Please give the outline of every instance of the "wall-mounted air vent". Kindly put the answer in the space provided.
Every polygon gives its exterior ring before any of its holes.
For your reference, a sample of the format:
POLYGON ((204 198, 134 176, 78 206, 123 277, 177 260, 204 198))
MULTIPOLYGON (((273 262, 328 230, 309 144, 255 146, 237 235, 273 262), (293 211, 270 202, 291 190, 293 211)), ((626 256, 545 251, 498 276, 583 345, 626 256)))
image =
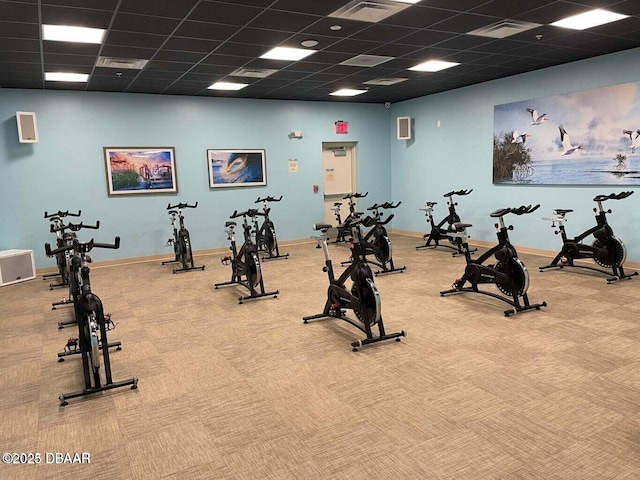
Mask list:
POLYGON ((370 0, 366 1, 360 0, 353 0, 343 7, 330 14, 329 17, 339 18, 358 21, 376 23, 397 13, 409 7, 410 4, 394 2, 389 0, 370 0))
POLYGON ((111 68, 124 69, 135 69, 140 70, 144 68, 148 62, 148 60, 142 59, 137 59, 119 58, 100 56, 97 61, 96 64, 97 67, 111 68))
POLYGON ((256 78, 265 78, 277 72, 277 69, 268 69, 248 68, 242 67, 229 74, 229 76, 243 77, 256 78))
POLYGON ((468 34, 473 35, 501 39, 541 26, 540 24, 513 20, 502 20, 496 23, 468 32, 468 34))
POLYGON ((405 78, 394 78, 390 77, 388 78, 381 78, 362 82, 367 85, 388 86, 403 82, 409 79, 405 78))
POLYGON ((395 58, 396 57, 382 56, 361 54, 344 61, 339 64, 342 65, 353 66, 360 67, 371 67, 379 65, 395 58))

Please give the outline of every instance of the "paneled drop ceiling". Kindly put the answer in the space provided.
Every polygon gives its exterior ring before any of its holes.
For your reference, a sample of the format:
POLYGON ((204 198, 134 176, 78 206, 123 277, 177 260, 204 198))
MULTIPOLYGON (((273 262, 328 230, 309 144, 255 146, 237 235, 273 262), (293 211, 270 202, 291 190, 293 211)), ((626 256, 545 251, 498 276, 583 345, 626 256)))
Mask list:
MULTIPOLYGON (((344 97, 332 97, 330 93, 343 88, 368 90, 363 94, 345 99, 354 102, 371 103, 396 102, 561 64, 633 48, 640 47, 640 0, 423 0, 413 5, 400 4, 403 8, 376 23, 330 16, 351 1, 339 0, 0 0, 0 88, 53 89, 154 94, 321 101, 345 101, 344 97), (85 44, 42 40, 42 24, 82 26, 107 29, 103 44, 85 44), (578 32, 549 25, 558 19, 597 7, 630 16, 620 21, 578 32), (300 61, 265 60, 259 57, 275 46, 301 47, 304 40, 315 40, 315 53, 300 61), (494 25, 505 29, 524 22, 535 24, 531 29, 502 38, 473 35, 468 32, 494 25), (90 74, 88 83, 44 81, 44 73, 53 71, 90 74), (452 68, 435 73, 412 71, 408 69, 431 58, 460 64, 452 68), (209 85, 218 81, 248 83, 247 87, 237 91, 208 90, 209 85), (143 69, 124 68, 136 60, 148 60, 143 69), (352 58, 363 54, 362 63, 352 58)), ((393 0, 360 1, 351 13, 365 17, 380 4, 393 5, 393 0)))

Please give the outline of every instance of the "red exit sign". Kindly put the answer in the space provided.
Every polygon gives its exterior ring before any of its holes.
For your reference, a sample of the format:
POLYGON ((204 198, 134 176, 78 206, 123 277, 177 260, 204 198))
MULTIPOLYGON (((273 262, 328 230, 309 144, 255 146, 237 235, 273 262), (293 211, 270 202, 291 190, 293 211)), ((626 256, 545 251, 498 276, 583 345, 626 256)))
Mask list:
POLYGON ((338 134, 348 134, 348 126, 349 126, 348 122, 340 121, 336 121, 335 124, 335 133, 338 134))

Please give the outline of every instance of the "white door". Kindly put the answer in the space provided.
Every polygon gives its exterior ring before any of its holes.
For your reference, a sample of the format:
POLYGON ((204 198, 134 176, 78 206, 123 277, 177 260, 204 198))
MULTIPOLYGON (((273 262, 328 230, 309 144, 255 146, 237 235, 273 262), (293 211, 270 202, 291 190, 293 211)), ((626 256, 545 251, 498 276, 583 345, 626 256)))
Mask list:
POLYGON ((336 226, 337 220, 333 210, 334 204, 338 202, 342 203, 340 213, 343 220, 349 215, 348 201, 342 199, 345 195, 355 192, 355 146, 332 146, 323 145, 323 182, 324 204, 324 222, 336 226))

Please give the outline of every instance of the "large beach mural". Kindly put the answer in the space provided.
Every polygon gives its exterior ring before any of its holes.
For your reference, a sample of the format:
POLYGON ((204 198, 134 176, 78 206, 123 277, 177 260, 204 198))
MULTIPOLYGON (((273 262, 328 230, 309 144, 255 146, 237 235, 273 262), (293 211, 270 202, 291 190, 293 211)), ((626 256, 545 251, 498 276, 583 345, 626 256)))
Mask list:
POLYGON ((493 184, 609 185, 640 185, 640 100, 638 96, 639 82, 619 85, 499 105, 494 106, 493 171, 493 184))
POLYGON ((107 173, 108 195, 119 195, 153 193, 177 193, 177 187, 174 151, 173 147, 155 148, 125 148, 105 147, 104 151, 107 173))

